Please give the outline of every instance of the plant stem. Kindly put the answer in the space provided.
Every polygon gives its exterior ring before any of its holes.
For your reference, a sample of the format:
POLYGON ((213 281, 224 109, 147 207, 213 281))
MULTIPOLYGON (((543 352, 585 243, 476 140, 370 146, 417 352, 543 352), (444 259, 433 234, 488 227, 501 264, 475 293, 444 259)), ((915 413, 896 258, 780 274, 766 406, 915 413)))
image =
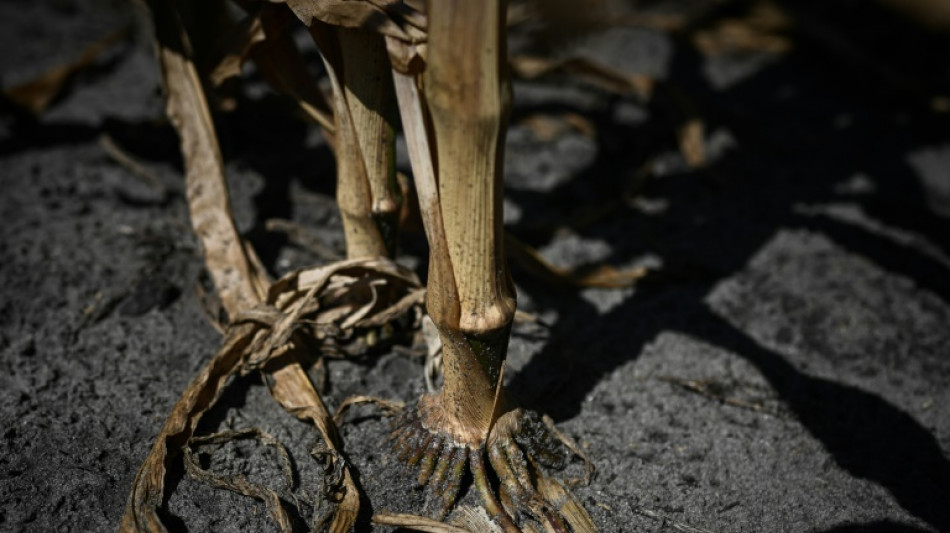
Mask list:
POLYGON ((460 0, 437 0, 429 3, 429 58, 423 82, 436 152, 436 167, 443 242, 432 246, 427 307, 442 337, 445 378, 443 407, 457 430, 482 440, 491 426, 495 399, 515 309, 515 297, 503 249, 501 205, 504 134, 511 100, 506 65, 503 0, 470 1, 460 0))
POLYGON ((392 256, 395 251, 396 225, 400 201, 395 173, 393 124, 395 119, 394 101, 388 61, 382 37, 369 32, 313 24, 310 31, 321 52, 332 85, 335 126, 334 145, 337 163, 337 200, 343 223, 348 258, 371 256, 392 256))
POLYGON ((346 101, 353 124, 371 197, 370 215, 375 222, 389 257, 395 255, 398 216, 401 198, 396 178, 395 159, 395 134, 394 125, 397 117, 390 65, 383 37, 371 31, 340 28, 338 33, 343 62, 343 78, 346 101))

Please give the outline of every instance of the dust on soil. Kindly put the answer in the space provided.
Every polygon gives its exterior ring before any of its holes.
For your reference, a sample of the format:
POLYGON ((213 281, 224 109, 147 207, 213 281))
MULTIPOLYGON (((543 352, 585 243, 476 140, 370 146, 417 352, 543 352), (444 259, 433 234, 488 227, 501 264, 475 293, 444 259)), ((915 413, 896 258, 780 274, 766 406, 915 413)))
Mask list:
MULTIPOLYGON (((509 382, 528 405, 547 412, 588 451, 599 469, 593 484, 575 491, 603 532, 672 530, 674 522, 710 531, 950 531, 950 267, 950 127, 912 82, 928 72, 947 95, 947 64, 925 52, 934 40, 870 5, 805 3, 799 8, 826 26, 804 28, 790 52, 761 51, 706 59, 687 43, 652 29, 615 28, 557 53, 580 53, 667 81, 690 97, 704 121, 708 167, 690 170, 675 147, 675 105, 661 95, 650 104, 611 95, 568 78, 518 83, 507 157, 507 229, 561 265, 656 266, 656 272, 634 290, 562 290, 515 270, 520 306, 552 326, 518 325, 511 340, 509 382), (827 51, 828 27, 862 45, 888 39, 880 65, 851 62, 827 51), (595 125, 595 137, 570 128, 552 139, 541 138, 528 119, 577 113, 595 125), (636 197, 620 199, 643 167, 651 176, 636 197), (689 383, 706 386, 707 396, 686 389, 689 383)), ((134 475, 177 396, 220 344, 194 296, 203 269, 184 203, 176 136, 164 120, 156 67, 146 44, 119 48, 79 78, 63 100, 36 122, 7 118, 0 122, 0 431, 0 529, 7 531, 115 531, 134 475), (106 155, 98 140, 105 133, 141 161, 163 186, 142 182, 106 155)), ((289 105, 260 90, 219 123, 239 226, 252 237, 275 274, 315 260, 262 228, 265 219, 283 216, 310 227, 330 246, 341 247, 339 219, 332 200, 333 158, 315 130, 294 119, 289 105)), ((102 0, 0 4, 3 86, 14 85, 74 57, 82 47, 129 20, 130 14, 102 0)), ((281 411, 254 377, 236 381, 202 429, 260 426, 289 446, 299 473, 299 521, 309 520, 322 475, 306 453, 316 434, 281 411)), ((391 461, 383 443, 389 425, 369 408, 359 408, 343 430, 346 448, 375 509, 411 510, 422 501, 409 473, 391 461)), ((198 484, 176 473, 166 514, 174 529, 220 532, 274 530, 259 502, 198 484)), ((327 399, 331 408, 353 393, 411 401, 424 389, 420 360, 389 352, 366 362, 331 361, 327 399)), ((234 443, 205 458, 208 466, 278 486, 282 482, 276 457, 249 443, 234 443)), ((406 236, 403 260, 424 272, 424 245, 417 234, 406 236)))

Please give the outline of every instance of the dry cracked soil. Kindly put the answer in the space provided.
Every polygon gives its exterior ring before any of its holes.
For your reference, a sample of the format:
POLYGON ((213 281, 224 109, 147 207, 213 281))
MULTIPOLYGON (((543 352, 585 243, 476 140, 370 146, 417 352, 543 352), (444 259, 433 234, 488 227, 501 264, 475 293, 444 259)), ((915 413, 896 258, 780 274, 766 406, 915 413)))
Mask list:
MULTIPOLYGON (((515 105, 507 140, 505 218, 507 230, 561 267, 648 267, 648 275, 632 289, 562 288, 515 265, 520 307, 543 321, 514 327, 507 380, 526 404, 549 414, 597 463, 593 483, 575 490, 601 531, 950 532, 950 127, 948 79, 947 41, 869 2, 770 2, 794 19, 782 42, 723 51, 705 49, 695 33, 627 23, 548 49, 532 38, 531 24, 512 35, 512 51, 588 57, 656 80, 653 99, 617 95, 570 75, 515 81, 515 105), (705 166, 688 165, 677 145, 677 130, 689 118, 701 119, 705 166)), ((219 346, 220 338, 203 314, 194 288, 205 280, 197 242, 190 232, 176 134, 164 119, 159 80, 147 33, 137 32, 80 73, 48 111, 33 119, 4 102, 0 151, 0 531, 115 531, 134 476, 178 395, 219 346), (146 171, 138 176, 103 148, 111 140, 146 171)), ((333 201, 333 158, 317 129, 296 118, 290 105, 255 82, 253 71, 237 110, 217 117, 238 223, 275 275, 319 261, 311 252, 264 228, 270 218, 293 219, 332 251, 342 248, 339 216, 333 201)), ((83 47, 138 18, 123 3, 100 0, 6 1, 0 4, 0 83, 9 88, 76 59, 83 47)), ((291 503, 299 526, 310 519, 323 474, 306 453, 317 434, 276 407, 258 378, 235 379, 200 431, 258 426, 278 438, 291 451, 298 480, 291 503)), ((360 407, 342 429, 348 456, 369 496, 367 510, 416 511, 423 496, 385 450, 388 421, 370 407, 360 407)), ((179 470, 172 472, 164 514, 172 531, 276 531, 260 502, 193 481, 179 470)), ((411 402, 425 388, 421 360, 396 350, 353 361, 329 361, 326 399, 331 408, 355 393, 411 402)), ((252 442, 234 442, 206 455, 206 467, 279 487, 283 480, 275 455, 252 442)), ((701 27, 718 28, 761 2, 720 2, 701 27)), ((425 246, 418 232, 406 231, 401 261, 425 273, 425 246)), ((698 2, 650 2, 651 10, 675 19, 698 2)), ((359 531, 383 531, 364 518, 359 531)))

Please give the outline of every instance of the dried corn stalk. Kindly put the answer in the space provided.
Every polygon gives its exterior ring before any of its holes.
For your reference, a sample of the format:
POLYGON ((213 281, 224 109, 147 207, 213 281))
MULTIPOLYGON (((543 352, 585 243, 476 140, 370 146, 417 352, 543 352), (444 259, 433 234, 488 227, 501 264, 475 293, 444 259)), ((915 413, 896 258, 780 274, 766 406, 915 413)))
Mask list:
MULTIPOLYGON (((252 57, 272 84, 296 99, 324 128, 339 157, 340 199, 350 260, 291 273, 273 284, 234 227, 214 127, 185 31, 169 0, 148 0, 156 22, 160 59, 169 100, 169 113, 182 139, 193 222, 205 252, 205 259, 231 320, 222 348, 181 396, 136 478, 120 531, 165 531, 158 515, 167 468, 187 444, 203 414, 212 406, 233 374, 261 371, 273 397, 289 412, 314 424, 324 439, 325 452, 338 459, 343 451, 336 425, 303 369, 306 348, 384 325, 407 313, 420 319, 419 308, 426 295, 412 273, 386 259, 369 257, 392 254, 398 201, 392 161, 393 93, 398 95, 432 256, 427 306, 440 332, 446 356, 443 418, 433 429, 447 432, 450 452, 461 446, 463 453, 435 470, 453 472, 442 505, 442 517, 453 506, 465 466, 469 466, 488 515, 467 511, 459 513, 456 526, 404 515, 379 515, 376 521, 438 531, 485 529, 519 532, 511 516, 532 515, 524 531, 595 531, 589 517, 570 495, 536 466, 532 454, 551 455, 548 444, 520 449, 515 441, 523 430, 538 433, 538 417, 515 407, 500 389, 508 334, 515 311, 513 287, 506 268, 500 212, 502 151, 510 98, 504 49, 503 1, 436 3, 432 32, 442 44, 426 66, 426 18, 400 1, 287 0, 286 5, 308 27, 321 52, 332 87, 332 115, 321 108, 322 95, 305 73, 299 54, 288 36, 279 1, 262 7, 239 24, 214 73, 218 81, 235 75, 244 59, 252 57), (493 470, 501 482, 497 499, 487 471, 493 470)), ((359 510, 359 489, 349 466, 342 467, 339 483, 331 488, 336 506, 328 530, 339 533, 351 530, 359 510)), ((270 509, 285 529, 282 510, 270 509)))
POLYGON ((510 97, 505 61, 504 2, 492 1, 436 0, 429 4, 429 46, 426 69, 420 76, 410 72, 393 73, 430 252, 427 309, 441 336, 444 384, 440 392, 425 396, 398 421, 394 437, 399 457, 419 467, 419 483, 426 486, 437 506, 431 512, 444 517, 453 506, 464 470, 470 471, 489 520, 467 520, 464 525, 485 531, 487 522, 507 533, 546 530, 584 533, 596 530, 585 510, 534 464, 533 455, 552 456, 550 442, 557 438, 537 425, 537 416, 518 409, 501 388, 509 332, 515 312, 514 291, 507 268, 501 224, 501 180, 504 140, 510 97), (544 444, 520 444, 525 433, 545 434, 544 444), (491 485, 489 471, 493 471, 499 482, 497 491, 491 485))
POLYGON ((402 198, 395 171, 395 133, 396 111, 390 74, 390 55, 402 69, 419 64, 419 48, 425 40, 425 19, 412 9, 398 2, 376 4, 366 1, 345 1, 314 2, 291 0, 285 3, 309 29, 320 51, 333 90, 334 140, 338 170, 337 199, 343 222, 348 257, 393 256, 395 252, 398 220, 402 198))
MULTIPOLYGON (((322 339, 364 328, 377 327, 420 304, 423 295, 413 274, 383 259, 363 259, 292 273, 271 286, 252 251, 246 247, 234 226, 215 132, 200 80, 178 13, 164 0, 152 0, 148 3, 155 21, 159 57, 168 99, 168 112, 181 137, 193 223, 204 248, 206 262, 224 306, 232 319, 222 348, 188 387, 173 409, 134 482, 120 531, 166 531, 157 512, 164 499, 164 479, 170 464, 186 446, 203 414, 216 402, 229 378, 239 372, 263 370, 274 398, 296 416, 311 420, 321 433, 327 446, 338 453, 342 445, 329 413, 298 362, 306 339, 322 339), (280 357, 280 364, 269 364, 280 357)), ((359 491, 348 467, 344 467, 340 497, 329 531, 341 533, 351 529, 359 509, 359 491)))

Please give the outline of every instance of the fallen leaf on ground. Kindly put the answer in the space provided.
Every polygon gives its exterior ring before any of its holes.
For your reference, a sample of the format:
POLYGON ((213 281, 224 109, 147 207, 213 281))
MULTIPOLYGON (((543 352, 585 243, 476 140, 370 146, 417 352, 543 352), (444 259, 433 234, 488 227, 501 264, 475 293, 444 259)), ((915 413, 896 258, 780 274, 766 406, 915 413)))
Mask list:
POLYGON ((511 58, 510 63, 513 75, 524 79, 533 80, 552 73, 559 72, 577 76, 586 82, 610 92, 623 95, 632 94, 647 100, 653 92, 654 80, 648 76, 624 72, 593 60, 581 57, 572 57, 560 59, 525 55, 519 55, 511 58))
POLYGON ((30 81, 2 90, 7 100, 35 115, 43 113, 63 92, 72 78, 78 73, 95 65, 100 56, 116 44, 126 39, 129 34, 129 29, 121 29, 108 35, 88 46, 75 61, 62 65, 56 66, 30 81))
POLYGON ((608 265, 599 265, 591 269, 582 270, 557 267, 545 259, 538 251, 511 235, 506 233, 505 240, 506 251, 510 260, 522 268, 545 281, 578 287, 615 288, 621 288, 631 286, 644 277, 650 271, 645 267, 638 267, 626 270, 619 270, 608 265))

